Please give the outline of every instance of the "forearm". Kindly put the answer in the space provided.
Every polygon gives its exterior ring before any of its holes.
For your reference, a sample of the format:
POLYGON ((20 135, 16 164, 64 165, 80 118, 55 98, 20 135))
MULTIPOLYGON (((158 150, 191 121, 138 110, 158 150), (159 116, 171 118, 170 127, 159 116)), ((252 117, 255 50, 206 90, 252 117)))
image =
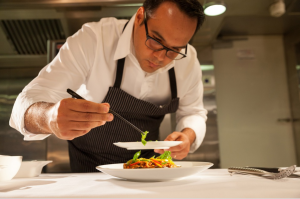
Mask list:
POLYGON ((196 134, 195 134, 194 130, 193 130, 190 128, 186 128, 181 131, 181 132, 187 136, 189 138, 190 144, 191 146, 193 144, 196 138, 196 134))
POLYGON ((52 106, 54 106, 54 103, 41 102, 37 102, 30 106, 25 113, 24 122, 24 126, 26 130, 34 134, 51 134, 51 131, 49 127, 49 111, 52 106))

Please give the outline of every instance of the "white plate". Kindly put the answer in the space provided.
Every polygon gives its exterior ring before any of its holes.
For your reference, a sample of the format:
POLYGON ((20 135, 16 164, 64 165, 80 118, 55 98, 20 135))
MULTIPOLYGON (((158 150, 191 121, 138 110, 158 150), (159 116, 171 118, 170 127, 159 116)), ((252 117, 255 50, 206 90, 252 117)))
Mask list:
POLYGON ((177 165, 182 165, 178 168, 161 168, 139 169, 123 169, 123 163, 115 164, 101 165, 96 167, 96 169, 112 176, 129 180, 136 181, 166 181, 179 179, 190 176, 203 171, 214 165, 208 162, 191 162, 177 161, 173 161, 177 165))
POLYGON ((169 149, 169 148, 180 144, 183 141, 147 141, 146 145, 145 146, 141 143, 143 142, 122 142, 112 143, 115 145, 122 148, 126 148, 128 150, 153 149, 169 149))

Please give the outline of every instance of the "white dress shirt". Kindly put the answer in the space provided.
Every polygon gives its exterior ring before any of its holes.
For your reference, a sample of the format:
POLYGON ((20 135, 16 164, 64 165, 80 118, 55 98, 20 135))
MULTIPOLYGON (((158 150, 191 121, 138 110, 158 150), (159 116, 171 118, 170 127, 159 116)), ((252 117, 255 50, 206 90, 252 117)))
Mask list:
POLYGON ((104 18, 97 22, 85 23, 78 32, 68 38, 53 61, 43 68, 35 79, 32 80, 22 91, 17 98, 13 108, 10 120, 10 126, 21 132, 24 136, 24 140, 41 140, 46 138, 49 134, 34 134, 27 131, 24 127, 24 114, 30 105, 40 101, 55 103, 65 98, 70 98, 70 95, 65 91, 69 87, 87 100, 99 103, 101 103, 107 94, 109 87, 113 86, 116 75, 116 64, 118 59, 126 57, 122 82, 121 89, 135 97, 152 103, 158 105, 163 105, 167 103, 171 100, 171 91, 169 83, 168 69, 175 67, 178 97, 180 98, 179 107, 176 113, 176 131, 181 131, 185 128, 192 128, 196 134, 196 139, 191 147, 190 152, 194 152, 199 147, 203 140, 205 134, 206 128, 205 124, 207 111, 203 108, 203 94, 202 75, 200 66, 195 49, 190 45, 188 45, 187 57, 180 60, 173 61, 166 66, 152 73, 147 73, 142 70, 135 56, 132 35, 135 17, 134 14, 123 33, 121 32, 127 20, 118 20, 115 18, 104 18))

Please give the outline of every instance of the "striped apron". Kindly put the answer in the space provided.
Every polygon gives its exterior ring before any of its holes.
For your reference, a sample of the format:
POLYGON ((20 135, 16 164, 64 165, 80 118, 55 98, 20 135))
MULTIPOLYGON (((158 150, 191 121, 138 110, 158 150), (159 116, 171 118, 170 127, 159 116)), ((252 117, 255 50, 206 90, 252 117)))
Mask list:
MULTIPOLYGON (((88 133, 83 136, 68 141, 70 161, 70 164, 72 172, 98 172, 95 167, 99 165, 118 163, 124 163, 133 158, 133 156, 138 150, 129 150, 115 146, 113 143, 118 142, 132 142, 141 141, 141 134, 132 127, 117 117, 116 116, 112 122, 107 122, 105 125, 94 128, 88 133)), ((160 125, 166 113, 173 113, 177 111, 179 103, 179 99, 177 96, 177 90, 175 72, 173 67, 169 71, 169 79, 172 97, 169 103, 162 106, 158 106, 146 101, 138 99, 127 93, 120 88, 122 80, 125 58, 118 60, 117 67, 116 79, 113 87, 110 87, 108 92, 103 102, 110 104, 111 109, 119 114, 140 129, 144 131, 149 131, 146 140, 158 140, 160 125)), ((152 150, 142 150, 140 157, 149 158, 157 154, 152 150)))

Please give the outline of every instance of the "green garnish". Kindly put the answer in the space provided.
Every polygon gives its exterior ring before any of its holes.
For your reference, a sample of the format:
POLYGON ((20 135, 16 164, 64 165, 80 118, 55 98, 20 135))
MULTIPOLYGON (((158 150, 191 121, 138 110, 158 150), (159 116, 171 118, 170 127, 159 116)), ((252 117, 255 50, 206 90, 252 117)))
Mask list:
POLYGON ((170 151, 166 151, 158 157, 161 159, 168 159, 172 160, 171 153, 170 151))
POLYGON ((133 158, 133 162, 132 160, 133 164, 139 156, 140 156, 141 152, 142 151, 139 151, 135 153, 133 158))
POLYGON ((146 159, 140 159, 140 161, 152 162, 150 160, 146 159))
POLYGON ((145 131, 144 134, 141 133, 142 136, 141 141, 144 146, 146 145, 147 141, 145 140, 147 135, 149 132, 147 131, 145 131))

